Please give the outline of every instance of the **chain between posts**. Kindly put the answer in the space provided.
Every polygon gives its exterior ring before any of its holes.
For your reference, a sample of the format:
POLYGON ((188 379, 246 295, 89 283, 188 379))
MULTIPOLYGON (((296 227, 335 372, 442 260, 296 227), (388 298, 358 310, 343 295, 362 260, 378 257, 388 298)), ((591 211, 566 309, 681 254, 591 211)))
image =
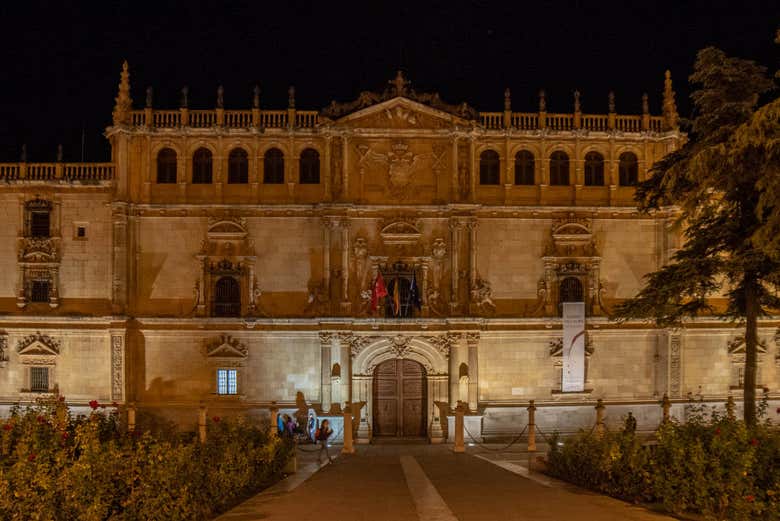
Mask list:
POLYGON ((493 448, 489 447, 483 443, 478 441, 472 433, 467 428, 464 422, 464 429, 471 439, 474 442, 478 445, 483 449, 489 451, 500 452, 504 451, 519 441, 528 428, 527 424, 520 433, 511 441, 505 446, 501 448, 493 448))

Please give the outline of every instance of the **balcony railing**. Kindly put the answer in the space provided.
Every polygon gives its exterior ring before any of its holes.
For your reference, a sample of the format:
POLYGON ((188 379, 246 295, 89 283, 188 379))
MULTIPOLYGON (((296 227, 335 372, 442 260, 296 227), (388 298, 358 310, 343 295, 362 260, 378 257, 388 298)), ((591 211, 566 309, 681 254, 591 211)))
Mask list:
MULTIPOLYGON (((568 131, 576 129, 584 129, 592 131, 600 131, 617 130, 623 132, 641 132, 646 131, 661 132, 663 128, 663 117, 659 116, 591 114, 535 113, 513 112, 509 115, 511 128, 519 130, 537 130, 543 128, 559 131, 568 131), (610 120, 614 117, 614 123, 610 120)), ((505 117, 503 112, 480 112, 480 123, 487 130, 505 129, 505 117)))
POLYGON ((53 181, 57 180, 68 181, 79 181, 87 183, 113 180, 114 173, 114 163, 65 163, 61 162, 47 163, 23 163, 0 163, 0 181, 6 182, 17 181, 53 181))

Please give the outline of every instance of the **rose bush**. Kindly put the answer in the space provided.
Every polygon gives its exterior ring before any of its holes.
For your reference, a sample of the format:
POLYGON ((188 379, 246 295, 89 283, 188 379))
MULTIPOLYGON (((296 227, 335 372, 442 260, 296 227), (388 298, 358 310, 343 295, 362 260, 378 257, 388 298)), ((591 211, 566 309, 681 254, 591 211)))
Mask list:
POLYGON ((660 503, 671 513, 697 513, 708 519, 729 520, 780 520, 780 437, 768 422, 750 431, 743 422, 715 413, 709 415, 693 413, 685 424, 671 421, 661 425, 653 442, 642 444, 636 435, 626 432, 608 432, 601 437, 583 432, 565 441, 562 446, 553 442, 548 458, 548 472, 561 479, 630 501, 660 503))
POLYGON ((209 519, 279 478, 292 450, 290 444, 240 420, 225 419, 209 423, 207 443, 201 444, 192 436, 159 437, 149 433, 127 432, 120 425, 118 412, 105 413, 95 401, 88 417, 72 417, 63 401, 51 400, 23 410, 15 408, 7 419, 0 422, 0 520, 143 520, 150 519, 195 520, 209 519))

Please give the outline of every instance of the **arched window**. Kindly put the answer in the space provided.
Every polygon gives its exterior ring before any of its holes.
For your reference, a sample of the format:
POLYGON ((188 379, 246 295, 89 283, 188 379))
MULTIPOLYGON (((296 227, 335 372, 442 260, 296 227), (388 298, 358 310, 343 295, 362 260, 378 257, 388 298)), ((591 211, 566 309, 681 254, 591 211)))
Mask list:
POLYGON ((280 184, 284 183, 284 156, 281 150, 273 148, 267 151, 264 156, 264 184, 280 184))
POLYGON ((215 285, 213 305, 213 315, 219 317, 235 317, 240 316, 241 301, 240 296, 240 289, 238 281, 234 278, 230 276, 223 276, 217 280, 215 285))
POLYGON ((172 148, 164 148, 158 152, 157 159, 157 184, 165 184, 176 183, 177 179, 177 154, 172 148))
POLYGON ((584 184, 587 186, 604 186, 604 158, 599 152, 588 152, 585 157, 585 161, 584 184))
POLYGON ((193 155, 193 173, 192 180, 193 184, 208 184, 212 183, 212 155, 211 151, 205 148, 198 148, 193 155))
POLYGON ((500 162, 498 153, 492 150, 485 150, 480 156, 480 162, 479 166, 480 176, 480 184, 485 185, 498 185, 500 182, 500 162))
POLYGON ((315 149, 307 148, 301 153, 300 160, 300 184, 319 184, 320 180, 320 163, 319 154, 315 149))
POLYGON ((636 186, 638 183, 638 161, 636 155, 630 152, 624 152, 619 157, 619 184, 622 186, 636 186))
POLYGON ((575 277, 566 277, 560 282, 559 289, 559 304, 567 302, 583 302, 583 287, 581 281, 575 277))
POLYGON ((235 148, 229 153, 228 162, 228 184, 244 184, 248 183, 248 156, 246 151, 241 148, 235 148))
POLYGON ((556 151, 551 154, 550 159, 550 185, 569 185, 569 159, 567 153, 560 151, 556 151))
POLYGON ((532 153, 526 150, 524 150, 517 153, 515 157, 515 185, 534 185, 535 183, 534 171, 535 167, 534 157, 532 153))

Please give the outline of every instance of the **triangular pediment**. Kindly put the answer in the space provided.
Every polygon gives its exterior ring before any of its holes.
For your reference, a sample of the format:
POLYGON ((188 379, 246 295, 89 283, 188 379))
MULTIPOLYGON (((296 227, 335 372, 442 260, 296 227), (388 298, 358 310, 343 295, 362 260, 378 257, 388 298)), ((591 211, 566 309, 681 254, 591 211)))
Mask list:
POLYGON ((19 355, 51 356, 59 354, 60 347, 60 343, 47 335, 39 333, 27 336, 18 342, 17 351, 19 355))
POLYGON ((238 340, 228 335, 221 335, 218 339, 212 342, 207 345, 207 355, 209 358, 232 359, 245 359, 248 355, 248 350, 245 345, 238 340))
POLYGON ((332 121, 334 126, 346 126, 352 128, 420 129, 437 129, 469 125, 468 120, 447 112, 404 97, 396 97, 358 110, 332 121))

